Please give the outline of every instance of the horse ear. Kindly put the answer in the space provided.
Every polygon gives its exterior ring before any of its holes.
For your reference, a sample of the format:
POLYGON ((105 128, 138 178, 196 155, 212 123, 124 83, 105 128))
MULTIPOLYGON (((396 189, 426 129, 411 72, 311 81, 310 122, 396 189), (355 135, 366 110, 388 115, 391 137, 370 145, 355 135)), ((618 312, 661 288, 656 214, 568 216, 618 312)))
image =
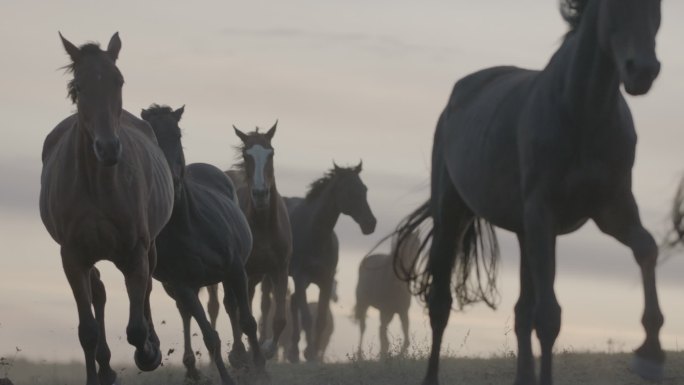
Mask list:
POLYGON ((278 120, 276 120, 276 121, 272 127, 267 131, 266 136, 269 140, 270 141, 274 137, 276 130, 278 122, 278 120))
POLYGON ((361 159, 360 162, 354 169, 354 170, 356 173, 360 173, 362 170, 363 162, 361 159))
POLYGON ((175 110, 172 114, 173 116, 176 120, 178 122, 180 121, 183 114, 185 105, 183 105, 183 106, 175 110))
POLYGON ((334 171, 338 171, 342 169, 337 165, 335 161, 333 160, 334 171))
POLYGON ((120 40, 118 32, 116 32, 111 38, 108 44, 107 52, 113 61, 117 61, 118 57, 121 47, 121 40, 120 40))
POLYGON ((248 137, 245 133, 241 131, 234 125, 233 126, 234 130, 236 135, 244 142, 246 141, 248 137))
POLYGON ((77 62, 80 58, 80 53, 81 55, 80 49, 66 39, 62 36, 61 32, 58 32, 63 45, 66 51, 74 63, 77 62))
POLYGON ((149 115, 149 111, 143 108, 140 115, 143 120, 148 121, 149 115))

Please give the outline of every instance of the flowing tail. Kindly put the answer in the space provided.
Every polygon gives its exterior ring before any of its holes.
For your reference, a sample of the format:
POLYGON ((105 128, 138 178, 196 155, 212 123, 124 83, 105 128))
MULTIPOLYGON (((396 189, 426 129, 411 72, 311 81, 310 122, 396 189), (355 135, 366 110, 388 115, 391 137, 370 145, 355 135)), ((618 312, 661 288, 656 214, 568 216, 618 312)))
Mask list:
MULTIPOLYGON (((499 295, 496 285, 499 257, 499 248, 494 226, 482 218, 475 217, 466 230, 452 257, 455 259, 452 281, 453 290, 459 309, 477 302, 483 302, 492 309, 496 308, 499 299, 499 295)), ((412 293, 425 302, 429 299, 432 282, 432 277, 429 267, 430 262, 429 249, 433 235, 432 214, 432 208, 431 201, 429 200, 422 205, 400 222, 395 232, 397 239, 397 246, 393 253, 394 270, 398 277, 408 283, 412 293), (402 249, 402 245, 417 229, 422 235, 420 246, 414 256, 402 259, 398 251, 402 249)), ((454 234, 455 238, 462 234, 454 234)))

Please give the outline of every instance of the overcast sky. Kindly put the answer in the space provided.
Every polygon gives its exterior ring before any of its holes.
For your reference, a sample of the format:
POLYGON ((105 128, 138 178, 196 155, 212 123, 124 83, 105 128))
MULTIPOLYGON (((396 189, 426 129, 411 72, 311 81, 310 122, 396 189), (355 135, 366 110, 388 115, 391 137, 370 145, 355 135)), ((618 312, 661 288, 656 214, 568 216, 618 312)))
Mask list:
MULTIPOLYGON (((326 0, 227 2, 134 1, 100 2, 59 0, 42 2, 3 0, 0 4, 0 58, 0 135, 0 211, 0 241, 5 247, 0 256, 0 291, 13 294, 0 297, 0 355, 22 343, 26 356, 53 359, 82 357, 76 336, 76 308, 60 267, 58 249, 39 221, 37 206, 42 141, 49 131, 74 109, 65 94, 69 77, 59 68, 69 63, 56 31, 78 45, 93 40, 106 45, 113 32, 119 31, 123 43, 118 65, 125 78, 124 107, 135 114, 152 103, 187 106, 181 123, 188 162, 205 161, 227 169, 234 158, 232 124, 246 130, 280 121, 274 142, 279 189, 286 195, 299 195, 336 160, 340 164, 354 164, 363 159, 371 206, 379 219, 377 234, 365 238, 348 218, 341 221, 342 256, 339 272, 341 303, 335 308, 340 328, 331 351, 340 359, 351 349, 347 341, 356 339, 356 331, 346 318, 352 306, 357 264, 364 251, 394 226, 402 216, 427 198, 432 132, 455 80, 477 69, 504 63, 540 69, 558 46, 567 27, 560 18, 555 0, 458 0, 446 1, 370 0, 330 1, 326 0), (37 320, 55 319, 49 329, 37 320), (40 350, 41 342, 46 340, 51 349, 40 350)), ((613 331, 628 351, 644 336, 639 322, 642 303, 638 271, 628 250, 600 234, 592 223, 559 243, 559 297, 564 308, 564 327, 560 343, 581 348, 603 348, 607 331, 613 331), (595 298, 598 291, 606 291, 606 297, 595 298)), ((663 25, 658 38, 658 52, 664 69, 648 96, 628 99, 640 133, 633 186, 647 227, 662 236, 671 199, 684 169, 681 90, 684 83, 684 58, 682 47, 684 3, 677 0, 663 1, 663 25)), ((466 331, 473 329, 467 353, 496 352, 508 336, 502 332, 509 323, 517 293, 517 247, 511 235, 501 232, 504 247, 501 309, 496 313, 477 308, 464 315, 456 314, 446 338, 458 347, 466 331)), ((666 324, 663 341, 670 349, 684 336, 684 300, 675 294, 684 292, 684 264, 677 254, 659 269, 666 324)), ((112 321, 108 326, 116 337, 124 333, 126 307, 119 274, 105 266, 112 321)), ((180 342, 179 324, 174 307, 156 284, 154 307, 169 321, 168 344, 180 342)), ((414 304, 413 316, 417 338, 424 338, 424 313, 414 304)), ((115 349, 115 359, 130 359, 130 348, 122 342, 115 349)), ((227 327, 222 334, 229 341, 227 327)))

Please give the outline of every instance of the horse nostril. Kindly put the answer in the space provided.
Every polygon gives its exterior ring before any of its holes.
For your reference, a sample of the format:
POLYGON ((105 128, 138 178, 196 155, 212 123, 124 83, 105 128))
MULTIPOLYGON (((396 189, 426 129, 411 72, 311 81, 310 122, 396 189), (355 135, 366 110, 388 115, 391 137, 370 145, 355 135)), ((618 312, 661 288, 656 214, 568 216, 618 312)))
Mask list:
POLYGON ((634 73, 636 67, 634 59, 628 59, 625 64, 625 68, 627 73, 630 74, 634 73))

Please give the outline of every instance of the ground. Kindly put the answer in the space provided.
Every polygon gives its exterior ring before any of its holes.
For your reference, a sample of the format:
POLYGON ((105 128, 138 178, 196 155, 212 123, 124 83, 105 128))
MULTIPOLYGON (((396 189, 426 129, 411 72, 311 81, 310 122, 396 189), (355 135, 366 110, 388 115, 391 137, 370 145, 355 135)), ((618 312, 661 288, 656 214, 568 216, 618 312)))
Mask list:
MULTIPOLYGON (((352 358, 344 362, 320 364, 301 364, 269 363, 267 367, 273 385, 398 385, 406 384, 419 385, 427 363, 423 359, 401 358, 392 358, 386 361, 362 361, 352 358)), ((566 353, 557 353, 555 361, 555 385, 648 385, 652 384, 638 378, 627 369, 631 355, 625 353, 615 354, 593 353, 566 353)), ((515 371, 515 358, 511 356, 491 358, 444 358, 441 365, 442 384, 487 385, 511 385, 515 371)), ((65 385, 82 384, 86 381, 82 364, 64 364, 40 363, 18 360, 7 371, 8 376, 16 385, 65 385)), ((120 370, 123 385, 185 385, 183 369, 177 366, 167 365, 151 373, 141 373, 131 368, 120 370)), ((668 352, 666 375, 662 385, 684 385, 684 352, 668 352)), ((205 366, 202 370, 214 377, 214 371, 205 366)), ((253 382, 243 380, 239 383, 249 385, 253 382)), ((5 374, 0 371, 0 379, 5 374)))

